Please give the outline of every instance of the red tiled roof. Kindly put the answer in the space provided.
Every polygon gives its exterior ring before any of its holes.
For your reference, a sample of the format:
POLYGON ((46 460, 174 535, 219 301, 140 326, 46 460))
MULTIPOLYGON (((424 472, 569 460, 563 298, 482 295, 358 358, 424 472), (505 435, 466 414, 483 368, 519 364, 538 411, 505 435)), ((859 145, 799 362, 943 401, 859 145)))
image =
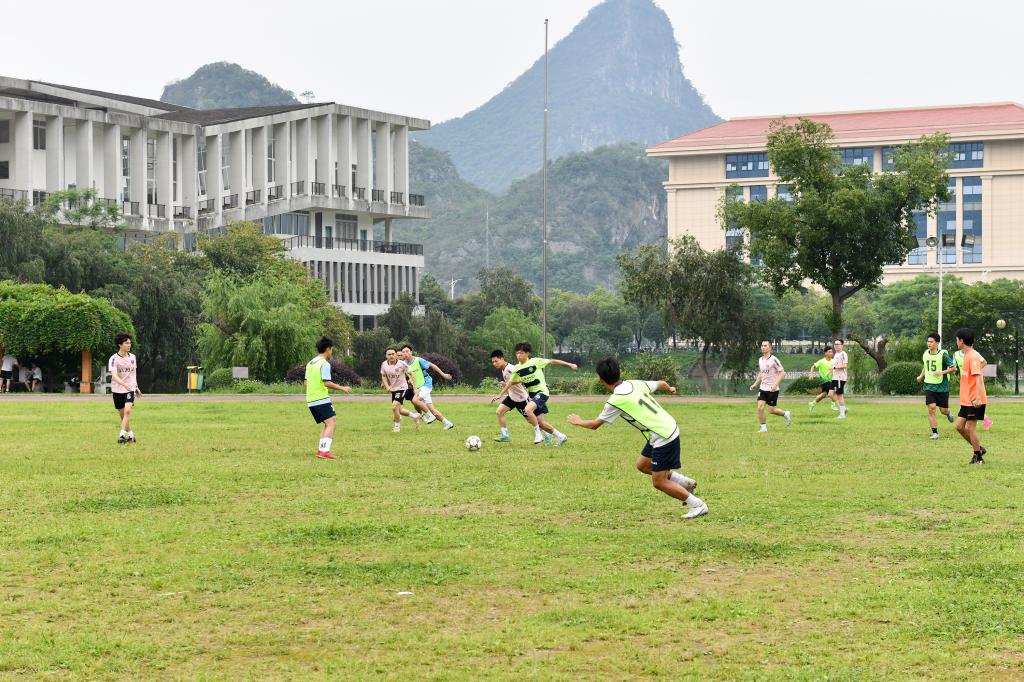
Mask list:
POLYGON ((815 114, 737 118, 686 134, 651 147, 652 150, 697 148, 715 146, 765 145, 770 122, 781 118, 793 123, 800 117, 831 125, 836 140, 872 137, 914 138, 935 132, 962 133, 983 133, 989 131, 1024 128, 1024 107, 1015 103, 999 103, 942 107, 815 114))

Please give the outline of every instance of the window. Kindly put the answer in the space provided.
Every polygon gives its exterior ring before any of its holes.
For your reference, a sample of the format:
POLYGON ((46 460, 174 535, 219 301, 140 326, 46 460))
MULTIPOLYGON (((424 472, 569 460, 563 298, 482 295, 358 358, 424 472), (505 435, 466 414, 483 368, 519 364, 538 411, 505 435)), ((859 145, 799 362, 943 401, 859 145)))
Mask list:
POLYGON ((279 215, 271 216, 262 219, 264 234, 270 234, 300 236, 309 236, 309 218, 308 214, 296 213, 287 213, 279 215))
POLYGON ((746 154, 734 154, 726 155, 726 178, 768 177, 769 173, 769 164, 767 153, 750 153, 746 154))
POLYGON ((9 161, 0 161, 0 179, 9 179, 9 161))
POLYGON ((275 169, 276 163, 276 146, 274 134, 274 126, 268 126, 267 131, 267 169, 266 176, 268 184, 276 184, 276 179, 275 169))
POLYGON ((894 158, 897 147, 889 146, 884 146, 881 151, 883 171, 892 171, 894 168, 894 158))
POLYGON ((984 143, 980 142, 972 142, 970 143, 956 143, 951 145, 949 150, 952 154, 951 163, 951 168, 981 168, 984 164, 984 143))
POLYGON ((868 147, 866 148, 845 148, 839 150, 842 165, 864 165, 870 170, 873 165, 873 148, 868 147))
POLYGON ((0 120, 0 144, 5 144, 10 142, 10 120, 0 120))
POLYGON ((122 174, 124 183, 122 191, 122 200, 127 201, 130 196, 130 179, 131 175, 130 158, 130 137, 123 136, 121 142, 121 156, 122 174))
POLYGON ((157 199, 156 182, 156 140, 152 138, 147 137, 146 144, 147 153, 146 166, 147 198, 147 203, 151 205, 158 203, 157 199))
MULTIPOLYGON (((927 214, 923 211, 914 211, 912 215, 915 225, 915 235, 919 245, 927 236, 927 214)), ((908 257, 908 264, 915 265, 923 265, 927 264, 928 254, 928 248, 919 246, 911 251, 908 257)))
POLYGON ((221 135, 221 159, 222 181, 222 189, 230 192, 231 188, 230 176, 231 164, 230 160, 231 154, 230 134, 221 135))
POLYGON ((938 204, 936 217, 938 230, 939 247, 937 257, 941 257, 943 264, 955 264, 957 260, 957 253, 956 234, 957 230, 956 209, 956 178, 949 178, 949 200, 938 204))
POLYGON ((751 202, 755 202, 766 201, 768 197, 767 190, 767 186, 763 185, 754 185, 749 187, 750 199, 751 202))
POLYGON ((969 246, 963 246, 963 263, 982 263, 982 182, 980 176, 967 176, 962 178, 963 208, 963 221, 962 236, 968 238, 973 237, 973 244, 969 246))
POLYGON ((357 216, 344 214, 336 214, 335 223, 337 233, 340 238, 348 240, 357 240, 358 223, 357 216))
POLYGON ((46 125, 45 121, 33 120, 33 149, 38 150, 46 150, 46 125))
POLYGON ((781 184, 776 186, 776 197, 784 201, 788 202, 792 202, 793 196, 792 198, 791 187, 788 185, 783 185, 781 184))
POLYGON ((206 154, 206 139, 204 135, 197 136, 197 159, 196 163, 197 171, 197 191, 200 196, 205 196, 207 193, 207 177, 206 154))

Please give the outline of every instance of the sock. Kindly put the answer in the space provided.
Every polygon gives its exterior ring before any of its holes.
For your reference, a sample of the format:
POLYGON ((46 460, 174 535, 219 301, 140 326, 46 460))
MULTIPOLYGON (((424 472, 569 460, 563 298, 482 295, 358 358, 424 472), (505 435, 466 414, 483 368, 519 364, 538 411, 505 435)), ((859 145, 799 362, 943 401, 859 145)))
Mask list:
POLYGON ((980 458, 981 457, 982 457, 981 451, 980 449, 974 451, 975 456, 980 458))
POLYGON ((761 424, 760 429, 762 432, 766 432, 768 430, 766 424, 761 424))
POLYGON ((505 437, 509 437, 509 432, 507 427, 502 427, 501 430, 501 435, 505 437))
POLYGON ((538 438, 541 434, 541 429, 539 425, 537 426, 535 426, 535 433, 538 438))
POLYGON ((561 439, 565 438, 565 435, 555 428, 552 433, 552 435, 561 440, 561 439))
POLYGON ((694 494, 690 494, 686 500, 685 499, 685 504, 692 507, 698 506, 704 502, 694 494))
POLYGON ((670 475, 670 480, 682 486, 686 483, 689 479, 677 472, 673 471, 670 475))
POLYGON ((128 433, 127 431, 121 430, 119 436, 120 437, 126 437, 128 433))
POLYGON ((933 434, 937 433, 937 428, 932 428, 931 430, 933 434))
POLYGON ((394 422, 395 426, 400 426, 401 422, 400 420, 394 422))
POLYGON ((452 422, 446 418, 445 417, 442 421, 442 422, 445 426, 449 426, 452 425, 452 422))
POLYGON ((840 406, 840 414, 841 416, 845 416, 846 412, 846 407, 844 406, 840 406))

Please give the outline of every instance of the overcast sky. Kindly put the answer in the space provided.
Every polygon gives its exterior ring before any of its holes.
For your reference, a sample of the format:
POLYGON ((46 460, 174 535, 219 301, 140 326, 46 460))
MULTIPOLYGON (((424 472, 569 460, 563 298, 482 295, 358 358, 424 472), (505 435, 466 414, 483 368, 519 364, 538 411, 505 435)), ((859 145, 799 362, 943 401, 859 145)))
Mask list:
MULTIPOLYGON (((64 0, 47 3, 4 2, 0 33, 2 75, 31 78, 159 99, 164 83, 190 75, 199 65, 220 60, 236 62, 293 91, 312 90, 319 99, 427 118, 435 123, 465 113, 486 101, 543 55, 543 18, 549 18, 552 44, 569 33, 598 0, 361 0, 300 0, 296 2, 180 0, 170 3, 106 0, 93 6, 64 0)), ((673 23, 686 75, 722 117, 1012 100, 1024 103, 1024 79, 1018 77, 1024 4, 1007 0, 864 0, 854 3, 813 0, 736 0, 732 2, 657 0, 673 23)))

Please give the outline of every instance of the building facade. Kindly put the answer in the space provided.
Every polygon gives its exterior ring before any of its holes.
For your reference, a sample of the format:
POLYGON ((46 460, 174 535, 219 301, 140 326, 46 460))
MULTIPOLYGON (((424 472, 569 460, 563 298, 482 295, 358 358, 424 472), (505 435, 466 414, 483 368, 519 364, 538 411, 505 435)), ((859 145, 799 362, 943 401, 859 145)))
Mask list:
MULTIPOLYGON (((906 263, 885 268, 884 279, 888 282, 936 272, 940 257, 945 272, 956 274, 969 283, 1004 277, 1024 280, 1024 107, 1011 103, 804 115, 807 119, 830 124, 843 164, 866 164, 876 173, 890 169, 892 149, 930 133, 945 132, 951 137, 950 200, 940 205, 934 217, 920 212, 915 216, 919 243, 932 236, 939 240, 935 249, 923 246, 911 252, 906 263)), ((715 213, 725 192, 734 192, 736 200, 757 201, 788 196, 788 189, 774 176, 765 151, 769 124, 780 117, 794 123, 798 116, 736 118, 648 148, 648 155, 669 160, 669 178, 666 183, 669 239, 692 233, 705 248, 719 248, 748 239, 742 229, 723 229, 715 213)))
POLYGON ((424 266, 422 245, 393 242, 393 220, 430 217, 422 196, 409 192, 409 132, 429 128, 429 121, 331 103, 301 104, 198 111, 153 100, 0 76, 0 196, 39 204, 48 193, 73 187, 94 189, 98 201, 120 207, 124 220, 137 238, 168 232, 179 234, 183 248, 194 248, 199 234, 221 232, 226 224, 242 220, 262 223, 265 232, 280 236, 290 256, 305 264, 311 274, 323 281, 331 301, 356 318, 359 329, 372 323, 372 316, 385 312, 392 301, 406 291, 418 300, 418 282, 424 266))

